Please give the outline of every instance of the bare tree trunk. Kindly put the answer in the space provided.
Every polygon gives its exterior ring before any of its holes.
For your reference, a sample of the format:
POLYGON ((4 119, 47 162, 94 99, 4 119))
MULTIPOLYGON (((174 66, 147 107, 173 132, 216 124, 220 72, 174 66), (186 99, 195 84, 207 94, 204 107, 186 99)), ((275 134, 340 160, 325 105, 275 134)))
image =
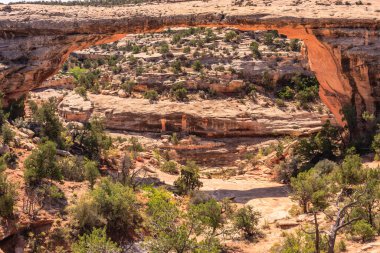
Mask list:
POLYGON ((315 228, 315 247, 316 253, 320 253, 320 239, 319 226, 317 218, 317 214, 314 210, 313 212, 315 228))
POLYGON ((334 253, 335 243, 337 231, 336 230, 333 230, 333 232, 332 230, 330 234, 329 232, 328 239, 328 253, 334 253))

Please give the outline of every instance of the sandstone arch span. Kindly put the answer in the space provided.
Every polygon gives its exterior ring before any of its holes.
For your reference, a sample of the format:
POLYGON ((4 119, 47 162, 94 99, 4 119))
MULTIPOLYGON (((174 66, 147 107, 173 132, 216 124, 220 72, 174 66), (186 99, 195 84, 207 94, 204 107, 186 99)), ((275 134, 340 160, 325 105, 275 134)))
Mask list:
POLYGON ((167 4, 108 8, 98 7, 76 7, 33 5, 14 5, 0 9, 0 88, 6 95, 7 100, 16 98, 39 85, 43 80, 56 73, 72 51, 82 49, 92 45, 114 41, 129 33, 154 32, 162 30, 168 27, 191 26, 233 27, 243 30, 263 30, 274 29, 293 38, 298 38, 304 41, 307 49, 310 66, 315 73, 321 85, 320 94, 322 100, 334 114, 339 122, 343 124, 339 111, 344 104, 351 104, 356 107, 358 117, 365 110, 378 116, 380 111, 380 30, 379 15, 377 9, 380 5, 377 0, 370 0, 372 11, 358 7, 351 13, 339 7, 335 10, 322 9, 318 12, 319 5, 310 6, 302 4, 296 8, 284 9, 290 0, 274 0, 271 6, 241 7, 232 5, 230 0, 212 0, 208 2, 187 2, 167 4))

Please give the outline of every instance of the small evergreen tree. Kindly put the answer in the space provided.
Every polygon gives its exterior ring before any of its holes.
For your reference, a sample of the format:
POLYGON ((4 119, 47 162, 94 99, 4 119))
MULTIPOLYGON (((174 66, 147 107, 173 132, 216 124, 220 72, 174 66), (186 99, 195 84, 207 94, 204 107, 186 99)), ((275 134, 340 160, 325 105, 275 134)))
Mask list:
POLYGON ((33 150, 31 154, 27 158, 24 163, 25 168, 24 175, 26 183, 30 186, 37 186, 41 183, 43 179, 58 180, 62 180, 62 174, 60 169, 57 163, 56 152, 56 143, 49 141, 38 146, 38 148, 33 150))
POLYGON ((10 128, 7 124, 3 124, 1 128, 2 132, 2 134, 3 144, 4 144, 8 145, 14 138, 15 134, 10 128))
POLYGON ((122 252, 122 249, 118 247, 116 243, 113 242, 108 238, 107 237, 105 228, 101 229, 94 228, 90 234, 84 234, 83 236, 79 236, 79 240, 72 245, 72 252, 75 253, 90 253, 88 252, 95 253, 118 253, 122 252))
POLYGON ((85 162, 84 167, 86 181, 87 179, 88 181, 92 190, 94 185, 96 181, 96 180, 100 175, 98 168, 97 162, 89 160, 85 162))
POLYGON ((180 170, 180 175, 174 183, 174 185, 177 189, 180 195, 181 194, 187 194, 194 190, 198 189, 204 184, 200 181, 199 168, 195 163, 194 161, 187 161, 186 165, 182 167, 181 172, 180 170))

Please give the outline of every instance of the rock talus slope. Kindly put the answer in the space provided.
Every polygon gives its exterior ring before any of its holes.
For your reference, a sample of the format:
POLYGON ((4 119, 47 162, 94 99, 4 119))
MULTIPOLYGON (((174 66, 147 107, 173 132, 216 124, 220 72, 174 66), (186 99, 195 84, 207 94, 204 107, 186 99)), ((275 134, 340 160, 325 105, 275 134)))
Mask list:
POLYGON ((336 5, 334 1, 300 1, 296 4, 290 0, 273 0, 270 4, 257 1, 256 6, 236 6, 229 0, 212 0, 207 2, 191 1, 187 2, 118 7, 96 7, 32 5, 16 5, 0 7, 0 89, 5 93, 8 100, 19 97, 31 89, 38 87, 47 78, 57 72, 72 51, 82 49, 92 45, 118 40, 126 34, 159 31, 168 27, 183 26, 203 26, 234 27, 244 30, 264 30, 275 29, 291 38, 304 39, 311 68, 315 73, 321 85, 320 90, 321 98, 342 124, 340 110, 346 104, 355 106, 358 117, 365 111, 380 115, 379 89, 380 81, 380 2, 376 0, 367 0, 361 5, 336 5))

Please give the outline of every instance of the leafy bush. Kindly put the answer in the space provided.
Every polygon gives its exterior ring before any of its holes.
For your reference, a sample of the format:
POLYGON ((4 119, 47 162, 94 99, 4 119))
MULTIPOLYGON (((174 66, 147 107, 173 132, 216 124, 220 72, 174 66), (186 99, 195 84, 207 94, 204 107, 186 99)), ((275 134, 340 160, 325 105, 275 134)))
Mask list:
POLYGON ((261 234, 258 228, 258 223, 261 216, 259 212, 254 210, 251 206, 247 205, 237 210, 237 211, 234 216, 234 227, 237 231, 241 231, 246 239, 254 239, 261 235, 261 234))
POLYGON ((301 139, 297 145, 294 150, 295 154, 300 157, 301 161, 305 166, 316 163, 320 160, 325 159, 332 159, 342 154, 342 142, 340 129, 334 126, 328 121, 323 125, 321 130, 316 134, 308 138, 301 139))
POLYGON ((292 199, 298 201, 299 205, 303 208, 303 212, 306 213, 309 211, 309 204, 312 203, 315 208, 322 206, 326 206, 327 192, 325 191, 326 183, 326 178, 322 177, 315 168, 311 170, 299 173, 297 177, 291 178, 292 195, 292 199))
POLYGON ((203 67, 202 63, 198 60, 197 60, 193 63, 192 67, 194 70, 195 71, 200 72, 203 68, 203 67))
POLYGON ((365 175, 366 177, 365 172, 363 169, 362 162, 360 156, 356 154, 350 154, 346 155, 342 163, 333 170, 333 174, 334 180, 338 183, 343 186, 347 186, 348 187, 353 184, 358 184, 362 183, 366 180, 365 175))
POLYGON ((362 243, 364 243, 368 241, 370 241, 374 238, 376 234, 375 230, 369 223, 364 220, 361 220, 352 225, 352 230, 349 232, 356 236, 360 238, 362 243))
POLYGON ((332 161, 327 159, 324 159, 320 161, 314 166, 314 168, 319 174, 326 175, 333 171, 333 170, 337 165, 336 163, 332 161))
POLYGON ((18 158, 17 154, 13 151, 11 151, 3 155, 3 157, 4 161, 9 168, 14 169, 17 167, 18 163, 18 158))
POLYGON ((169 46, 166 42, 162 42, 164 43, 161 43, 159 51, 161 54, 166 54, 170 52, 169 46))
POLYGON ((200 181, 199 168, 195 163, 194 161, 187 161, 186 166, 181 167, 180 175, 174 183, 175 188, 176 187, 179 194, 187 194, 194 190, 198 189, 204 184, 200 181))
POLYGON ((380 154, 380 134, 376 134, 373 139, 371 146, 371 148, 375 153, 375 154, 379 156, 380 154))
POLYGON ((177 205, 171 193, 161 188, 149 188, 148 193, 149 198, 147 205, 148 227, 151 235, 145 238, 145 243, 150 252, 158 253, 163 252, 193 252, 216 253, 221 252, 221 247, 219 241, 213 232, 219 231, 223 227, 225 222, 221 205, 215 201, 195 206, 190 206, 188 213, 183 212, 177 205))
POLYGON ((174 145, 178 145, 179 141, 178 138, 177 133, 174 132, 171 137, 170 140, 170 142, 174 145))
POLYGON ((83 158, 77 156, 73 156, 71 157, 64 157, 59 159, 58 162, 58 166, 60 169, 62 173, 64 179, 70 181, 75 181, 80 182, 84 180, 84 173, 83 158))
POLYGON ((235 40, 237 40, 235 39, 239 36, 238 35, 235 31, 231 30, 233 31, 228 31, 225 35, 224 41, 225 40, 227 42, 231 42, 235 40))
POLYGON ((253 54, 253 57, 256 59, 260 59, 262 58, 261 53, 259 50, 259 44, 257 42, 253 42, 249 45, 251 46, 249 47, 253 54))
POLYGON ((75 221, 75 225, 76 225, 83 231, 90 231, 94 227, 101 227, 105 226, 107 221, 102 215, 99 209, 99 206, 91 195, 90 193, 84 195, 79 199, 75 205, 69 207, 69 211, 71 218, 75 221))
POLYGON ((1 128, 2 132, 2 136, 3 144, 4 144, 8 145, 14 138, 15 134, 10 128, 7 124, 3 124, 1 128))
POLYGON ((79 240, 73 244, 71 249, 73 253, 89 253, 87 252, 96 253, 118 253, 122 252, 122 249, 118 247, 116 243, 113 242, 109 239, 107 237, 105 228, 101 229, 94 228, 90 234, 84 234, 83 236, 79 236, 79 240))
POLYGON ((79 95, 85 99, 87 99, 87 92, 86 88, 82 86, 79 86, 75 88, 74 91, 75 93, 79 95))
POLYGON ((39 107, 36 105, 31 104, 31 109, 33 113, 33 120, 40 130, 38 134, 41 137, 46 137, 57 144, 59 148, 65 148, 65 143, 64 139, 62 135, 63 127, 56 112, 57 103, 55 99, 51 98, 50 97, 49 101, 44 103, 39 107))
POLYGON ((126 93, 130 95, 132 93, 133 89, 136 85, 136 82, 132 81, 127 81, 129 82, 123 82, 121 86, 121 87, 126 93))
POLYGON ((175 100, 179 101, 183 101, 187 100, 187 93, 188 93, 187 89, 183 87, 183 83, 181 82, 177 82, 179 83, 175 83, 171 89, 171 95, 175 100))
POLYGON ((85 155, 89 158, 93 160, 99 160, 102 154, 112 146, 112 139, 105 133, 105 129, 103 120, 99 118, 95 117, 90 120, 86 125, 84 130, 77 137, 80 145, 83 149, 85 155))
POLYGON ((161 166, 161 168, 160 166, 161 171, 165 172, 169 174, 178 174, 178 172, 177 163, 173 161, 165 161, 161 166))
POLYGON ((340 240, 336 246, 337 246, 336 249, 336 250, 338 253, 342 252, 346 252, 347 251, 347 247, 344 241, 345 240, 340 240))
POLYGON ((181 62, 177 60, 175 61, 171 64, 172 70, 173 68, 173 73, 177 74, 181 72, 182 71, 181 62))
POLYGON ((15 187, 12 183, 8 182, 8 181, 6 177, 3 173, 4 172, 0 172, 0 217, 3 218, 8 218, 12 216, 13 214, 14 207, 15 203, 15 198, 16 194, 15 187))
POLYGON ((273 45, 274 39, 275 37, 273 33, 269 32, 268 32, 264 34, 264 44, 268 46, 269 46, 273 45))
POLYGON ((295 52, 299 52, 301 50, 301 46, 299 40, 297 39, 291 39, 289 46, 290 50, 295 52))
POLYGON ((149 90, 144 93, 144 98, 149 100, 151 104, 152 103, 156 101, 158 101, 158 95, 157 91, 153 90, 149 90))
POLYGON ((90 187, 92 190, 96 180, 100 175, 98 168, 97 162, 88 160, 89 161, 86 161, 84 165, 85 178, 89 181, 90 187))
POLYGON ((58 180, 62 180, 62 173, 57 163, 56 152, 56 144, 50 141, 46 141, 48 142, 42 144, 38 146, 38 148, 33 150, 31 154, 27 158, 24 163, 25 170, 24 172, 24 176, 26 183, 30 186, 36 186, 40 184, 43 179, 58 180))
POLYGON ((284 88, 277 93, 277 96, 282 99, 289 100, 293 99, 295 95, 295 93, 293 89, 288 86, 285 86, 284 88))
POLYGON ((132 137, 129 139, 129 143, 132 145, 128 148, 130 151, 136 152, 140 152, 144 151, 144 149, 142 145, 139 141, 138 138, 134 137, 132 137))
POLYGON ((106 225, 107 230, 115 234, 124 235, 127 237, 131 237, 134 232, 141 224, 141 217, 139 213, 140 204, 137 199, 135 194, 131 188, 118 182, 114 184, 110 179, 106 178, 101 180, 99 184, 76 204, 69 209, 72 216, 77 222, 79 227, 83 230, 87 230, 92 227, 100 227, 106 225))
MULTIPOLYGON (((310 253, 315 252, 315 248, 313 235, 312 234, 308 234, 300 230, 298 230, 294 233, 285 233, 284 239, 281 243, 277 243, 273 245, 270 251, 272 253, 310 253)), ((325 237, 322 237, 322 239, 320 243, 320 248, 321 252, 325 252, 327 241, 326 241, 325 237)))

